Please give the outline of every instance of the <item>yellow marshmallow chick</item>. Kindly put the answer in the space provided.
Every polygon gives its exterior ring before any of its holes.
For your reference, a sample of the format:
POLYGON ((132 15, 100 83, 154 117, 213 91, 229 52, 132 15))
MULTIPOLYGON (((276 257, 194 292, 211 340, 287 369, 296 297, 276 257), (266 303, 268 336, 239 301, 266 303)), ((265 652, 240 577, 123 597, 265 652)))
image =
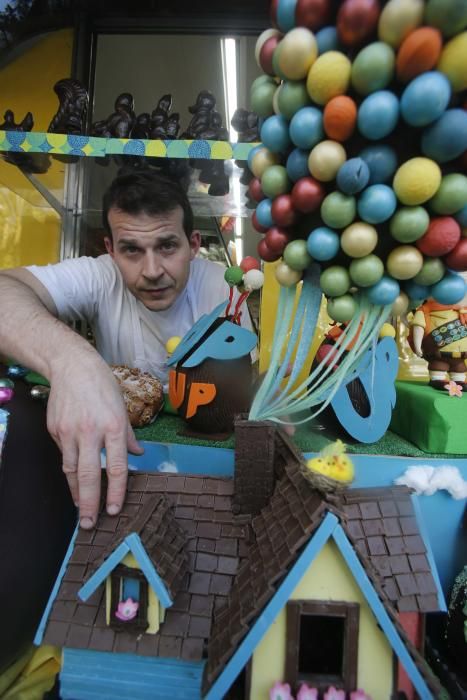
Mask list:
POLYGON ((310 471, 318 473, 345 484, 349 484, 354 479, 354 466, 351 460, 345 453, 345 446, 342 441, 338 440, 325 447, 319 454, 320 455, 307 461, 307 466, 310 471))

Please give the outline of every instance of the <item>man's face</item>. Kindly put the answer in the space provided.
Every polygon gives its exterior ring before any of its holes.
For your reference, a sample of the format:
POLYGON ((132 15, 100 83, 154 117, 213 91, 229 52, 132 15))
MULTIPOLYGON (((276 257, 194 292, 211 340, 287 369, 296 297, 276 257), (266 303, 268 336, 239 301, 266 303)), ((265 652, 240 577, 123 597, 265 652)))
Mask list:
POLYGON ((143 213, 135 215, 126 213, 117 208, 111 208, 107 216, 112 233, 112 239, 105 237, 106 248, 118 267, 126 285, 133 295, 152 311, 162 311, 171 307, 185 287, 189 276, 190 262, 196 255, 200 246, 200 234, 195 230, 188 239, 183 228, 183 210, 179 206, 175 210, 159 215, 150 215, 143 213))

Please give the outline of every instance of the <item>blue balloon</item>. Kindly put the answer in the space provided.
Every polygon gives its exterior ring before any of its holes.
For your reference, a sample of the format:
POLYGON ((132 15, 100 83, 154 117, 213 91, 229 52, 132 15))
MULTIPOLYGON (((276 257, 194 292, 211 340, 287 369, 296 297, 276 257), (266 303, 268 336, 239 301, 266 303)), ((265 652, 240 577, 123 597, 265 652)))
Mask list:
POLYGON ((309 254, 317 261, 326 261, 330 260, 336 256, 340 248, 340 239, 337 233, 331 229, 325 226, 314 229, 309 235, 307 241, 307 249, 309 254))
POLYGON ((286 164, 287 173, 290 179, 295 182, 301 178, 309 176, 308 160, 309 152, 296 148, 289 154, 286 164))
POLYGON ((366 290, 367 299, 373 304, 383 306, 391 304, 395 301, 400 292, 400 285, 394 278, 384 275, 377 283, 366 290))
POLYGON ((285 151, 290 146, 290 142, 288 124, 287 120, 282 116, 278 115, 274 115, 267 118, 261 128, 260 136, 263 143, 269 150, 275 153, 285 151))
POLYGON ((440 163, 448 162, 460 156, 467 148, 467 111, 460 109, 452 109, 446 111, 438 120, 424 131, 421 141, 421 148, 424 155, 440 163))
POLYGON ((416 127, 426 126, 442 116, 448 105, 451 97, 451 86, 449 80, 442 73, 435 71, 429 71, 418 76, 409 83, 402 94, 401 101, 401 113, 405 121, 409 124, 416 127))
POLYGON ((318 48, 318 54, 320 55, 326 52, 337 49, 339 45, 338 35, 336 27, 332 26, 327 26, 318 31, 315 36, 318 48))
POLYGON ((344 193, 350 195, 358 193, 365 188, 368 183, 370 176, 370 171, 363 158, 356 158, 351 158, 344 163, 339 170, 336 179, 338 188, 344 193))
POLYGON ((433 285, 431 290, 433 298, 439 303, 445 305, 456 304, 462 300, 466 292, 466 283, 461 275, 448 271, 440 281, 433 285))
POLYGON ((274 222, 272 218, 271 212, 272 200, 268 198, 262 200, 257 204, 256 211, 256 215, 258 223, 265 228, 269 228, 274 226, 274 222))
POLYGON ((392 132, 397 124, 399 117, 399 100, 390 90, 381 90, 373 93, 366 97, 361 104, 358 111, 357 121, 358 129, 362 135, 371 140, 378 140, 386 137, 392 132))
POLYGON ((404 283, 404 290, 410 299, 420 301, 427 299, 431 296, 431 286, 420 285, 410 280, 404 283))
POLYGON ((295 26, 295 11, 297 0, 279 0, 277 7, 277 12, 276 17, 277 21, 277 25, 281 31, 285 33, 294 28, 295 26))
POLYGON ((357 205, 358 214, 363 221, 372 224, 376 224, 381 223, 389 219, 395 212, 397 205, 397 199, 394 192, 391 187, 383 184, 377 184, 371 186, 364 190, 359 199, 357 205))
POLYGON ((462 209, 455 214, 454 217, 458 222, 462 228, 466 228, 467 226, 467 205, 465 205, 462 209))
POLYGON ((324 139, 323 118, 322 111, 314 107, 304 107, 297 111, 290 123, 290 137, 293 143, 298 147, 304 149, 311 149, 318 143, 324 139))
POLYGON ((360 157, 365 161, 368 166, 370 173, 369 184, 378 184, 386 182, 390 180, 394 174, 398 166, 398 161, 396 153, 389 145, 377 145, 369 146, 360 153, 360 157))

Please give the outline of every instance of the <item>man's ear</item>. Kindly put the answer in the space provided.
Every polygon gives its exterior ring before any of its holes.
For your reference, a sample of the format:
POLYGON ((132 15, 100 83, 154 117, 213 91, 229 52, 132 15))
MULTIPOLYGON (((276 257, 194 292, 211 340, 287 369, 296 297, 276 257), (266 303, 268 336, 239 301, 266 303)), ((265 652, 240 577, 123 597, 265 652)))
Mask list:
POLYGON ((108 254, 109 254, 113 259, 114 255, 113 241, 111 237, 105 236, 104 239, 105 247, 108 254))
POLYGON ((189 241, 191 252, 190 260, 193 260, 198 253, 201 245, 201 235, 199 231, 195 229, 191 234, 189 241))

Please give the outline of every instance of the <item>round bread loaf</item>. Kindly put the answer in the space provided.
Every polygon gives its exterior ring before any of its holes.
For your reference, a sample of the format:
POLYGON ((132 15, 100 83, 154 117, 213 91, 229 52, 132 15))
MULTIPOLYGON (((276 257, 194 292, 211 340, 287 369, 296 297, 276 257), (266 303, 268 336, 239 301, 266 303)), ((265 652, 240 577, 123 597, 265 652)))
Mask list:
POLYGON ((161 383, 158 379, 147 373, 135 368, 130 368, 124 365, 113 365, 111 368, 115 377, 119 383, 125 402, 131 426, 134 427, 142 427, 149 424, 161 409, 164 403, 163 388, 161 383))

